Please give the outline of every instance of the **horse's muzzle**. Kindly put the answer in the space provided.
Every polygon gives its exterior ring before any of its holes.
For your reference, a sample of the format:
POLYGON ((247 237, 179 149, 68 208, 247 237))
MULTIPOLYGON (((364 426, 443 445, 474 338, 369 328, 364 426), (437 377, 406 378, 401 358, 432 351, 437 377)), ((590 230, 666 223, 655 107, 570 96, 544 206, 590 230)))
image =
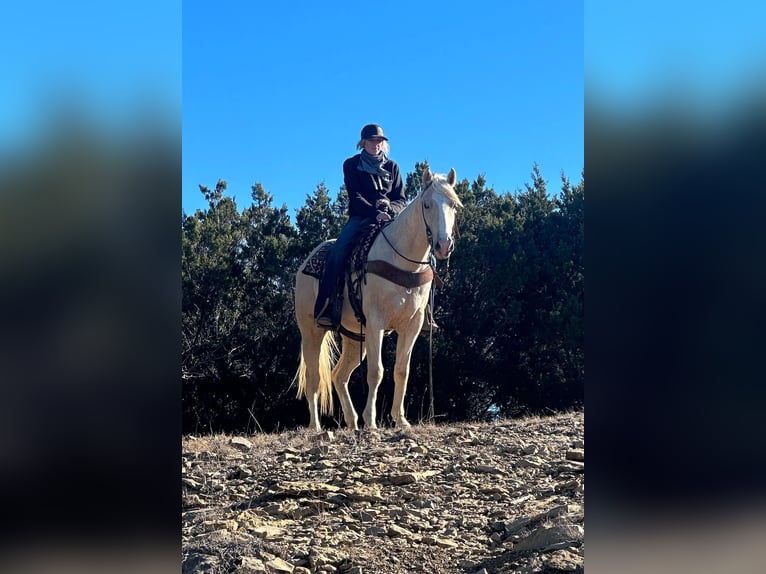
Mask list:
POLYGON ((434 248, 435 255, 439 259, 445 259, 449 257, 454 249, 455 245, 453 240, 451 237, 447 237, 439 240, 436 244, 434 248))

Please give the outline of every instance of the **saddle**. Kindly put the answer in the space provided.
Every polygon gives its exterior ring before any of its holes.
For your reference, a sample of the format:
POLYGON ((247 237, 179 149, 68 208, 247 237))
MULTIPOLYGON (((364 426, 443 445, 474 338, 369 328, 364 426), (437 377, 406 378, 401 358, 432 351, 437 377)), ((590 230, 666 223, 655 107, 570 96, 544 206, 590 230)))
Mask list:
MULTIPOLYGON (((367 230, 360 234, 361 238, 359 242, 352 251, 345 269, 344 276, 348 291, 349 302, 357 319, 363 325, 367 324, 362 308, 361 286, 366 280, 366 273, 373 273, 405 287, 412 288, 436 280, 437 287, 441 287, 441 279, 435 275, 431 266, 421 273, 413 273, 401 270, 386 262, 377 260, 368 261, 368 255, 376 236, 391 222, 377 222, 370 225, 367 230)), ((324 241, 309 259, 301 272, 321 280, 327 255, 335 240, 324 241)), ((338 288, 336 295, 338 299, 337 304, 342 307, 343 299, 343 290, 338 288)))

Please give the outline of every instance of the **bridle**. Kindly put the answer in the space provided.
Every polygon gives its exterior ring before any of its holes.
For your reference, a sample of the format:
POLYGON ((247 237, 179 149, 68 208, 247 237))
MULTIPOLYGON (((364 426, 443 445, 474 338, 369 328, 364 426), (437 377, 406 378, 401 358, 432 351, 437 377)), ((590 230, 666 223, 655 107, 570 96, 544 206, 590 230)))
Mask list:
MULTIPOLYGON (((380 233, 395 253, 402 258, 411 263, 422 265, 429 265, 435 268, 434 243, 433 234, 425 214, 425 199, 421 200, 421 213, 425 228, 429 249, 429 258, 425 261, 420 261, 414 260, 400 253, 386 235, 383 228, 380 233)), ((453 237, 456 240, 460 234, 456 218, 453 227, 453 237)), ((432 181, 426 189, 422 193, 423 195, 434 185, 435 181, 432 181)))

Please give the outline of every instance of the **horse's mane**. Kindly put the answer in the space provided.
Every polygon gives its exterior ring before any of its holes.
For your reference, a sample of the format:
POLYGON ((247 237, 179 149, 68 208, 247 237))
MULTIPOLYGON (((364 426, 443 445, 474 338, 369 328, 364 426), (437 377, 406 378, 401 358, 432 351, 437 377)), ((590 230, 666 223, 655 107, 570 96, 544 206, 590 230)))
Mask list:
POLYGON ((462 202, 452 186, 448 184, 446 176, 441 174, 433 174, 433 180, 429 186, 418 194, 417 199, 420 199, 425 193, 427 188, 428 189, 432 190, 431 193, 439 193, 445 196, 450 201, 459 207, 463 206, 462 202))

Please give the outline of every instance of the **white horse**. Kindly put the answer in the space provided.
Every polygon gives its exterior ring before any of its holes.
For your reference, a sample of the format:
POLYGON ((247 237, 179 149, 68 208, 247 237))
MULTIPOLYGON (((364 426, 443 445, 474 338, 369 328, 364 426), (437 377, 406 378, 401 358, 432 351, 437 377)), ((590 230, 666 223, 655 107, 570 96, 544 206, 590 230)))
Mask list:
MULTIPOLYGON (((432 252, 438 259, 447 259, 453 250, 456 209, 463 206, 455 191, 456 173, 452 168, 447 176, 432 174, 428 167, 422 175, 422 190, 375 239, 368 254, 366 281, 362 282, 362 309, 367 322, 363 329, 364 343, 342 335, 342 352, 333 369, 338 352, 334 334, 317 326, 313 314, 319 281, 301 271, 321 245, 317 247, 302 265, 296 276, 295 291, 295 313, 302 338, 300 364, 296 377, 298 384, 298 397, 306 396, 310 415, 309 428, 320 430, 319 415, 332 412, 332 384, 340 400, 346 426, 356 430, 358 416, 351 401, 348 384, 351 375, 366 354, 368 358, 367 380, 369 389, 363 417, 366 428, 376 428, 376 401, 378 388, 383 378, 382 341, 385 332, 394 330, 398 333, 394 372, 395 392, 390 416, 400 428, 410 426, 404 415, 404 399, 408 379, 412 349, 422 327, 433 276, 430 260, 432 252)), ((344 286, 344 301, 341 324, 349 332, 360 332, 360 326, 348 301, 348 289, 344 286)))

